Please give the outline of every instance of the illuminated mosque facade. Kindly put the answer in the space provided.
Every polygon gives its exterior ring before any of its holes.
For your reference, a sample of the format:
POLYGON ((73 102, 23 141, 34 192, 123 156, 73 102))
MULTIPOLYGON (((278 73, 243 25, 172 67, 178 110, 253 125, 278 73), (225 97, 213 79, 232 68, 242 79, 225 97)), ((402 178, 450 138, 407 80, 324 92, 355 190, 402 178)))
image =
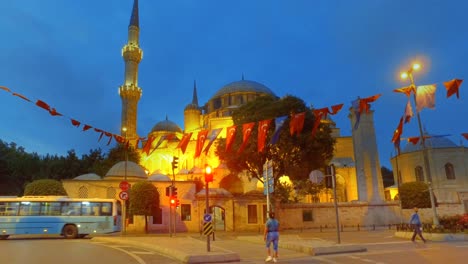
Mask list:
MULTIPOLYGON (((83 175, 71 180, 63 180, 64 186, 71 197, 89 197, 118 198, 118 185, 125 175, 130 183, 143 180, 151 181, 158 189, 160 196, 160 212, 154 216, 150 230, 160 231, 167 230, 169 223, 166 216, 169 212, 169 198, 165 196, 165 188, 174 182, 179 190, 180 207, 178 230, 185 231, 199 231, 205 210, 205 191, 197 189, 195 179, 203 180, 205 163, 214 168, 214 182, 210 183, 210 211, 214 214, 215 229, 228 231, 245 230, 258 230, 266 220, 266 201, 263 192, 263 184, 242 174, 234 181, 225 181, 230 172, 220 161, 215 154, 216 140, 207 152, 195 157, 199 132, 207 130, 223 129, 217 138, 226 138, 226 128, 233 125, 231 114, 238 107, 263 95, 278 96, 270 89, 261 83, 243 79, 222 86, 205 104, 199 105, 196 83, 194 83, 192 100, 183 109, 184 119, 183 129, 167 118, 155 124, 148 134, 142 136, 137 134, 138 113, 138 103, 142 95, 142 89, 138 83, 138 66, 143 57, 143 52, 139 45, 139 23, 138 0, 134 0, 128 32, 128 41, 122 50, 125 67, 124 83, 118 88, 122 102, 121 125, 125 129, 122 134, 141 154, 140 164, 122 161, 116 164, 103 178, 95 175, 83 175), (191 137, 184 152, 178 147, 184 136, 191 133, 191 137), (178 167, 173 173, 172 168, 173 157, 179 157, 178 167), (143 146, 150 143, 149 152, 144 151, 143 146), (141 137, 146 140, 139 143, 141 137)), ((332 163, 336 165, 337 181, 337 199, 350 212, 346 219, 349 224, 381 223, 386 224, 399 222, 398 214, 399 208, 398 202, 387 202, 395 197, 395 188, 384 191, 382 179, 373 118, 373 110, 361 114, 359 127, 353 130, 351 136, 342 136, 333 121, 327 119, 332 128, 332 135, 336 140, 334 156, 332 163), (388 208, 382 211, 382 204, 386 204, 388 208)), ((467 173, 468 156, 463 146, 457 146, 444 141, 443 154, 431 154, 431 158, 437 156, 440 164, 458 176, 452 182, 451 194, 445 194, 442 189, 435 190, 436 195, 446 198, 445 202, 463 204, 468 208, 468 184, 467 173), (456 158, 447 153, 457 153, 456 158)), ((305 207, 283 208, 279 209, 279 216, 284 218, 296 214, 304 216, 304 212, 309 212, 314 215, 312 222, 304 222, 304 217, 288 218, 287 224, 292 228, 299 226, 306 228, 328 223, 331 207, 314 208, 309 206, 318 202, 330 203, 333 197, 321 194, 319 201, 303 196, 301 200, 305 207)), ((399 178, 400 182, 413 181, 414 169, 422 162, 419 158, 421 150, 407 148, 401 155, 391 158, 393 170, 405 175, 399 178), (396 169, 397 158, 400 166, 396 169)), ((357 121, 353 111, 349 111, 350 124, 357 121)), ((438 145, 433 145, 430 153, 437 153, 438 145)), ((445 174, 442 170, 443 176, 433 175, 434 179, 444 178, 445 174)), ((435 180, 434 185, 442 182, 435 180)))

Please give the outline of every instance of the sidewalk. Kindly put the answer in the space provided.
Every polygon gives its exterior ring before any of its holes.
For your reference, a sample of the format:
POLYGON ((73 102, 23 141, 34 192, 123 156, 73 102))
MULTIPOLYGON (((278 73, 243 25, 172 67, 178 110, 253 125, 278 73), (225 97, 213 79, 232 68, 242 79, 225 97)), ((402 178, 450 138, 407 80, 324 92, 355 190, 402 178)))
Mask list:
MULTIPOLYGON (((256 233, 234 233, 216 232, 214 242, 210 236, 210 250, 208 253, 206 237, 199 234, 189 233, 178 234, 172 238, 166 234, 130 235, 122 236, 118 235, 93 237, 91 241, 100 242, 108 242, 129 245, 154 251, 181 261, 183 263, 211 263, 238 262, 244 259, 255 259, 262 260, 266 257, 263 235, 256 233)), ((290 232, 284 231, 280 236, 280 259, 292 259, 299 256, 309 256, 357 252, 363 252, 368 250, 357 242, 359 239, 352 242, 340 243, 339 245, 336 240, 336 233, 327 232, 323 233, 311 232, 290 232)), ((366 230, 358 233, 358 236, 362 238, 369 234, 366 230)))

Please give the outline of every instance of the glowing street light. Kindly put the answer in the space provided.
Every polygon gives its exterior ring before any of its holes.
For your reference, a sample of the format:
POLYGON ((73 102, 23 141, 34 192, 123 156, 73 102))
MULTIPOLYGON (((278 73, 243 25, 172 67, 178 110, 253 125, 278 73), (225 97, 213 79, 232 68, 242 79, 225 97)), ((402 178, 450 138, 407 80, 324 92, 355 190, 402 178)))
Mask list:
MULTIPOLYGON (((431 174, 427 150, 425 143, 425 138, 423 132, 419 111, 416 111, 419 129, 423 154, 423 160, 426 173, 424 173, 424 180, 429 187, 429 192, 431 205, 433 213, 433 223, 436 227, 440 225, 437 213, 435 204, 433 191, 430 180, 432 179, 431 174)), ((417 88, 414 81, 413 75, 413 71, 419 70, 421 67, 421 65, 415 62, 408 71, 401 73, 401 78, 403 79, 410 78, 411 87, 413 91, 413 96, 416 106, 417 106, 416 94, 417 88)))

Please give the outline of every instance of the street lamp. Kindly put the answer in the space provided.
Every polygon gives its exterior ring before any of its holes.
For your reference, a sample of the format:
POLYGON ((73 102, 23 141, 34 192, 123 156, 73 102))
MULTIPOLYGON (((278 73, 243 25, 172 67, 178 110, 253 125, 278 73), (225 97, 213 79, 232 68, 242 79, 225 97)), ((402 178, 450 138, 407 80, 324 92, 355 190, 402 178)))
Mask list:
MULTIPOLYGON (((429 192, 431 205, 433 214, 433 222, 434 226, 438 227, 440 225, 437 213, 435 204, 433 191, 430 180, 432 180, 427 150, 425 142, 425 138, 423 132, 419 111, 416 111, 419 129, 421 139, 421 143, 423 154, 423 160, 426 173, 424 173, 424 181, 428 184, 429 188, 429 192)), ((401 73, 401 78, 403 79, 410 78, 411 88, 413 92, 413 97, 416 107, 417 105, 416 94, 417 88, 414 81, 413 75, 413 71, 419 70, 421 67, 421 65, 415 62, 408 71, 401 73)))
MULTIPOLYGON (((127 164, 128 160, 127 145, 127 127, 122 127, 122 129, 124 136, 124 152, 125 156, 124 171, 124 180, 126 183, 127 179, 127 164)), ((126 200, 123 200, 122 219, 122 234, 126 235, 126 219, 127 207, 126 200)))

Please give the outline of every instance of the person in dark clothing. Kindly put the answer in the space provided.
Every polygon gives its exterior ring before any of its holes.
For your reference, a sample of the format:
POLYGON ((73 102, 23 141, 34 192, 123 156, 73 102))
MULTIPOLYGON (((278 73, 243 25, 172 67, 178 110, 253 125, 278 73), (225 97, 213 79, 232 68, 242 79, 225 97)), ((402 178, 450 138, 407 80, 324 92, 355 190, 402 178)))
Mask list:
POLYGON ((423 237, 422 232, 422 224, 420 220, 420 218, 418 214, 418 208, 416 207, 414 208, 414 212, 411 216, 409 223, 413 229, 414 230, 413 233, 411 241, 414 242, 417 234, 419 236, 425 244, 426 243, 426 239, 423 237))

